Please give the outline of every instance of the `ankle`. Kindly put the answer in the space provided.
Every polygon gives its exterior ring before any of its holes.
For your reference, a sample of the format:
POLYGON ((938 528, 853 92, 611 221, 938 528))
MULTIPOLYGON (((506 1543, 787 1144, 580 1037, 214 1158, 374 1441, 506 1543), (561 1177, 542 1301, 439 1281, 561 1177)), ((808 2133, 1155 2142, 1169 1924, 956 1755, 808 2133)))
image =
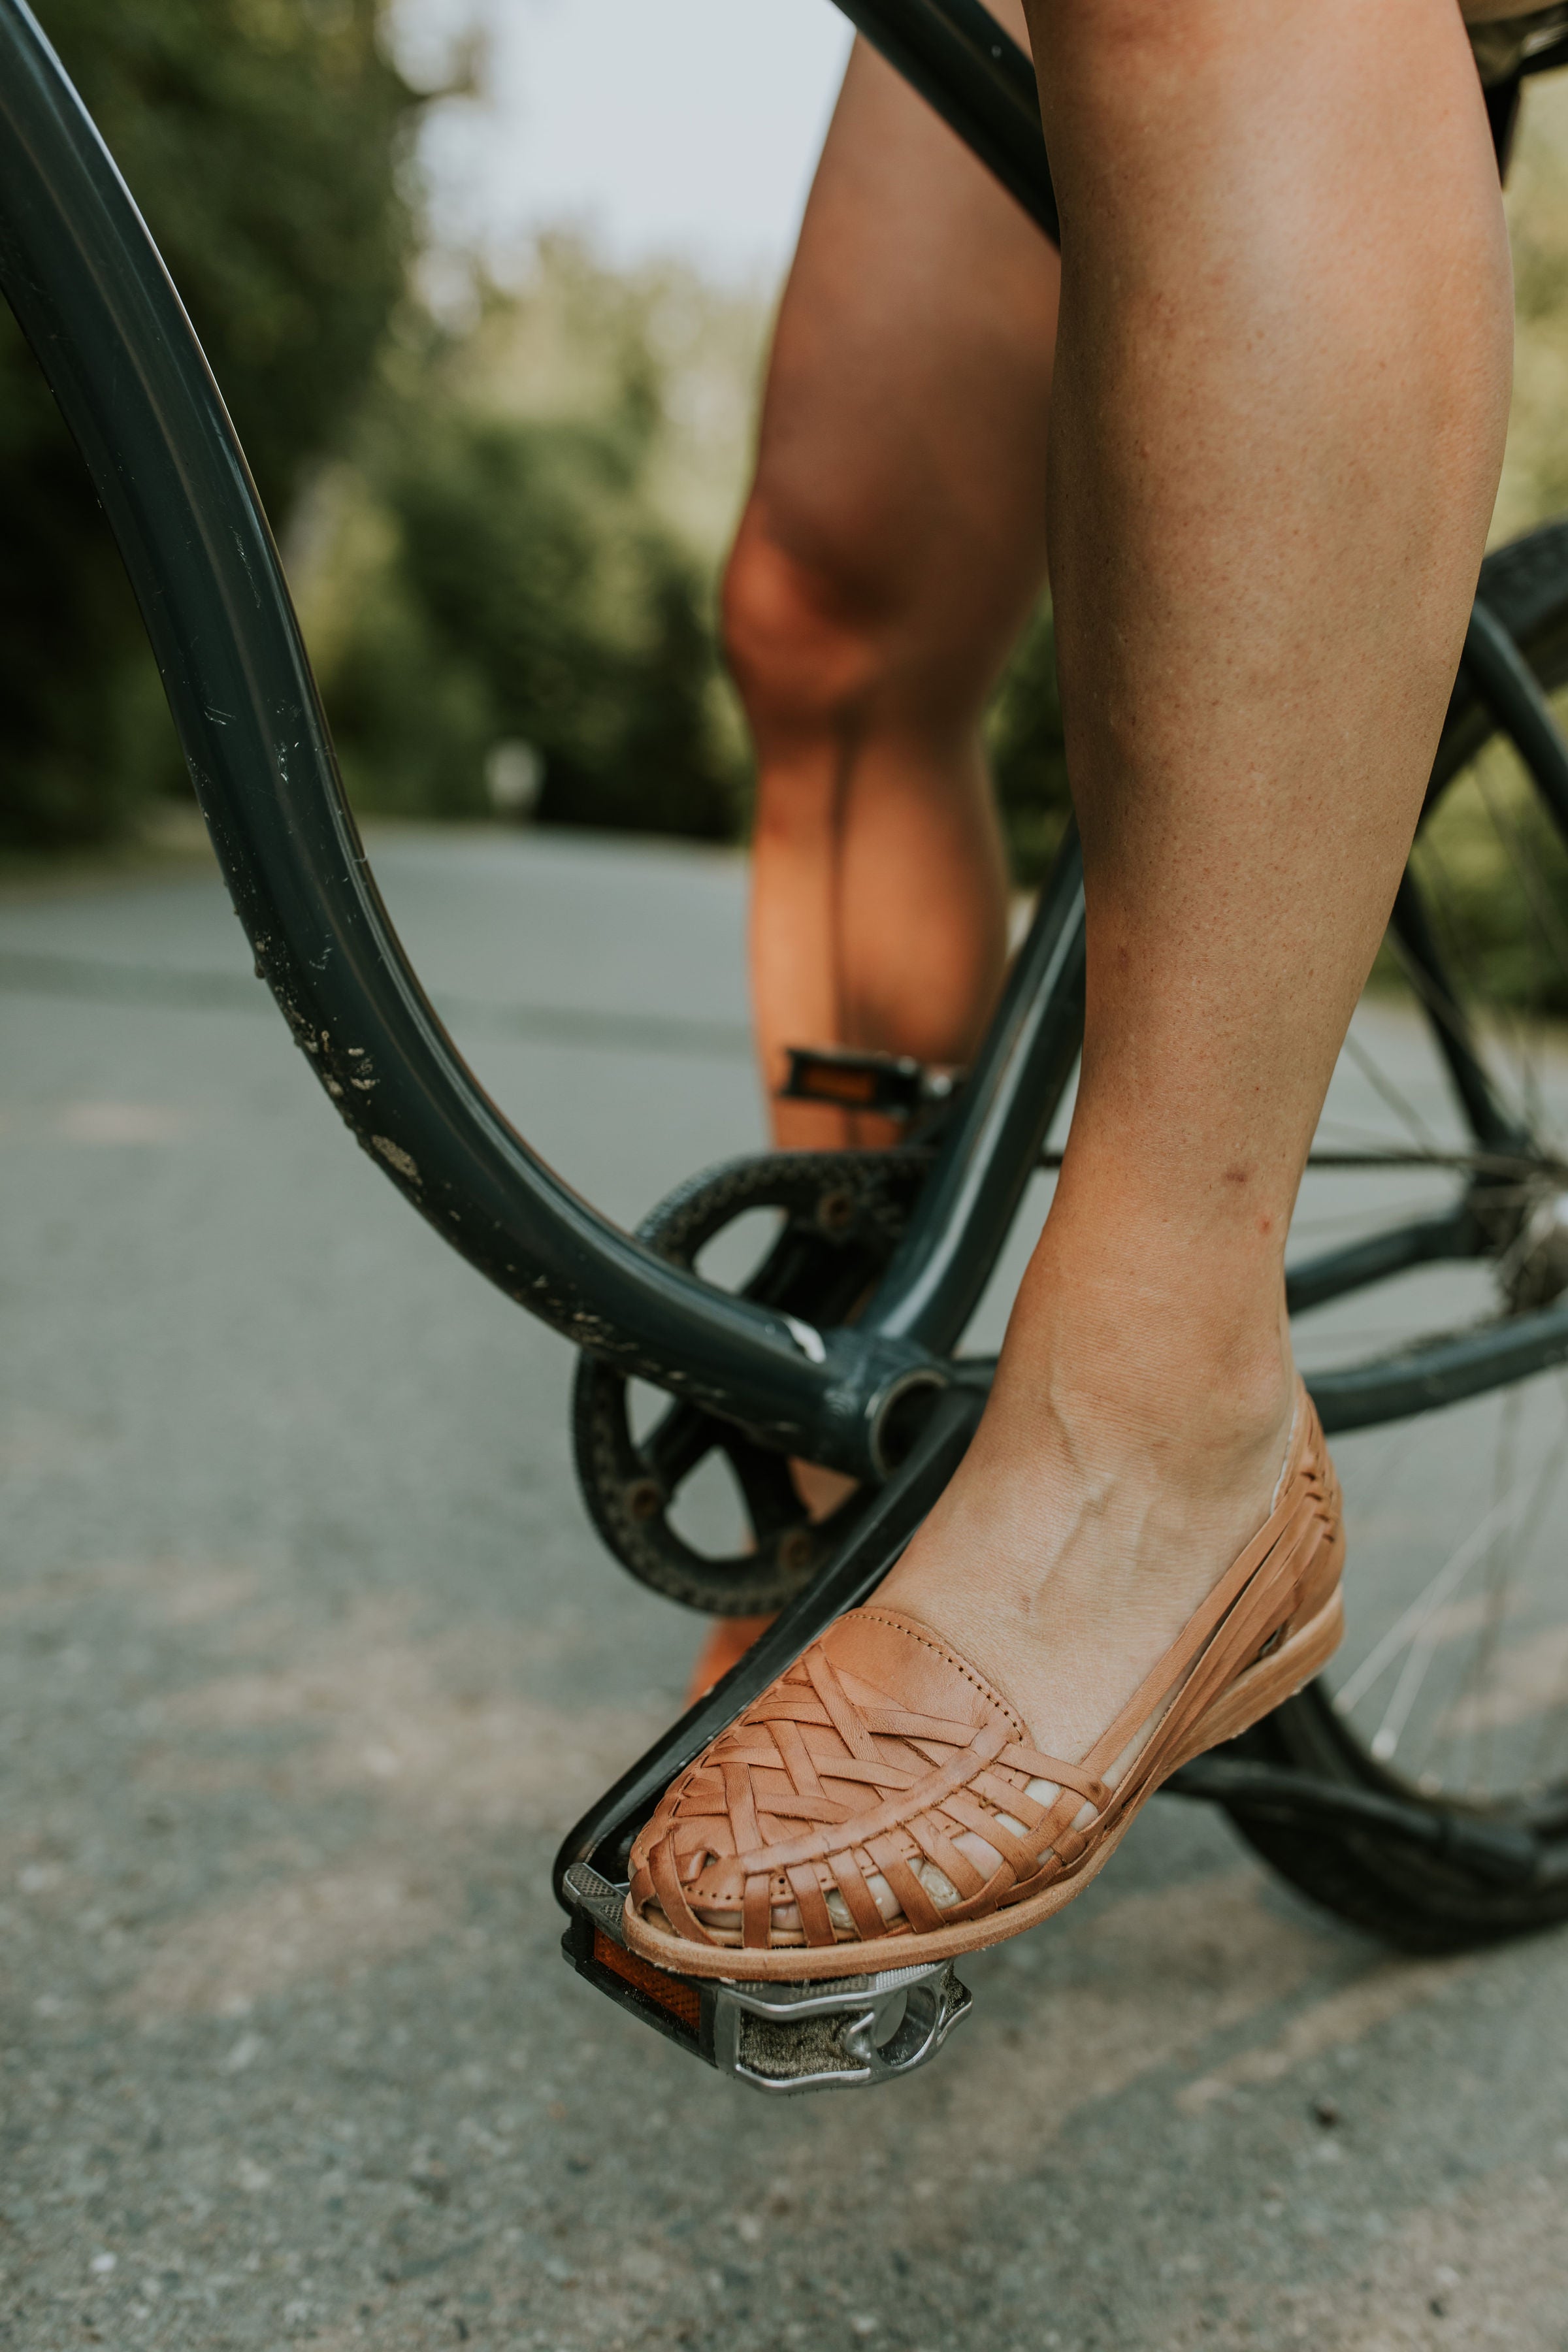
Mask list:
POLYGON ((1228 1362, 1208 1367, 1190 1355, 1173 1364, 1144 1356, 1133 1365, 1079 1367, 1061 1360, 1031 1398, 1038 1438, 1094 1485, 1132 1477, 1135 1484, 1176 1485, 1194 1494, 1256 1484, 1266 1471, 1271 1486, 1285 1456, 1294 1409, 1294 1375, 1288 1363, 1240 1370, 1228 1362))
POLYGON ((993 1403, 999 1420, 1023 1436, 1026 1423, 1082 1462, 1086 1470, 1115 1474, 1132 1457, 1142 1458, 1159 1476, 1173 1472, 1202 1483, 1209 1474, 1226 1483, 1242 1465, 1282 1451, 1294 1407, 1296 1378, 1283 1311, 1254 1297, 1233 1302, 1181 1286, 1058 1276, 1041 1252, 1020 1297, 997 1374, 993 1403))

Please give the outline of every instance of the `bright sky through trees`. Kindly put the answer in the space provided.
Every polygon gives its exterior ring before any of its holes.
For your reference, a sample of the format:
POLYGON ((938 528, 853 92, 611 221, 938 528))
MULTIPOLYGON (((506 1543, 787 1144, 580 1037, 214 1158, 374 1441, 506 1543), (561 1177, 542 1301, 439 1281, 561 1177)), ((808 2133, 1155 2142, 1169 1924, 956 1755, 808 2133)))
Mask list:
POLYGON ((848 26, 829 0, 402 0, 403 32, 413 61, 437 69, 444 43, 467 26, 481 29, 489 43, 486 103, 439 109, 427 127, 426 151, 440 228, 458 240, 503 246, 563 220, 587 227, 608 259, 629 263, 655 252, 678 252, 723 279, 777 272, 785 263, 849 42, 848 26))

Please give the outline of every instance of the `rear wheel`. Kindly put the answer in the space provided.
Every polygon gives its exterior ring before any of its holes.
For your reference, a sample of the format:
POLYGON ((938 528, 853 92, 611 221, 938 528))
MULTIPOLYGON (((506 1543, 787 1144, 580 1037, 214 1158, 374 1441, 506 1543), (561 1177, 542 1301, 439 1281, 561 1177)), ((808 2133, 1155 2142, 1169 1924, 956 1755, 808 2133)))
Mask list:
MULTIPOLYGON (((1531 1829, 1543 1843, 1545 1866, 1536 1883, 1504 1885, 1393 1837, 1238 1815, 1243 1833, 1284 1875, 1343 1916, 1405 1948, 1435 1951, 1493 1939, 1568 1918, 1568 1368, 1552 1367, 1463 1402, 1333 1440, 1348 1513, 1347 1640, 1329 1673, 1237 1744, 1253 1757, 1405 1800, 1432 1812, 1531 1829)), ((1532 779, 1462 677, 1450 711, 1407 885, 1505 1118, 1488 1137, 1460 1103, 1444 1050, 1455 1024, 1418 959, 1385 949, 1335 1074, 1292 1234, 1293 1262, 1467 1201, 1479 1203, 1485 1235, 1476 1255, 1439 1258, 1301 1315, 1294 1330, 1304 1372, 1543 1307, 1568 1289, 1568 846, 1532 779)), ((1568 524, 1554 524, 1488 558, 1480 593, 1549 691, 1568 686, 1568 524)))

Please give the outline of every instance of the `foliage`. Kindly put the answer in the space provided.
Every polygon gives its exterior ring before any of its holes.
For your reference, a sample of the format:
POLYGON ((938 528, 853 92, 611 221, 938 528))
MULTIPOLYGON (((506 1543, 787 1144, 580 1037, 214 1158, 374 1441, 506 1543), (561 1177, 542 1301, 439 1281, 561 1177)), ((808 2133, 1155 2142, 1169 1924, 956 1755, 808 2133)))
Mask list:
POLYGON ((1494 740, 1447 793, 1417 839, 1412 865, 1437 932, 1445 961, 1466 1002, 1562 1017, 1568 1010, 1568 851, 1526 773, 1510 749, 1494 740))
POLYGON ((753 288, 716 286, 680 260, 659 257, 627 267, 611 267, 578 235, 556 229, 510 257, 503 285, 476 281, 468 265, 465 299, 437 305, 451 331, 445 377, 468 405, 486 414, 536 420, 613 419, 639 427, 640 481, 648 502, 707 571, 718 570, 751 469, 758 388, 773 305, 753 288))
MULTIPOLYGON (((334 442, 367 379, 405 278, 415 225, 401 175, 415 96, 382 52, 382 0, 38 0, 41 18, 125 175, 178 285, 219 379, 269 510, 283 512, 309 462, 334 442)), ((83 468, 20 336, 4 315, 0 331, 0 698, 5 716, 0 833, 20 840, 82 839, 106 831, 178 761, 138 616, 83 468)))
MULTIPOLYGON (((738 831, 745 814, 745 749, 712 639, 712 585, 744 480, 768 310, 755 295, 721 293, 676 263, 614 272, 570 236, 546 237, 504 289, 477 279, 461 256, 426 258, 411 280, 418 228, 406 145, 418 101, 381 47, 390 0, 39 0, 45 21, 142 203, 204 339, 285 546, 353 797, 363 808, 454 816, 489 813, 498 745, 538 761, 542 818, 712 835, 738 831)), ((0 689, 7 713, 0 835, 38 840, 89 837, 178 770, 159 691, 119 565, 76 455, 8 320, 0 334, 0 689)), ((1510 198, 1521 321, 1514 411, 1497 537, 1568 505, 1568 75, 1531 87, 1510 198)), ((1048 602, 1041 602, 987 714, 987 737, 1016 878, 1031 883, 1049 866, 1069 807, 1048 602)), ((1479 849, 1455 845, 1480 931, 1503 887, 1479 849)))
POLYGON ((495 400, 489 359, 516 302, 490 289, 481 326, 458 337, 430 334, 397 353, 360 441, 355 465, 329 488, 336 544, 306 599, 330 712, 352 793, 360 807, 457 815, 487 810, 486 760, 499 743, 527 747, 542 775, 535 814, 542 820, 724 838, 737 830, 744 768, 718 707, 718 668, 700 567, 656 506, 649 479, 665 428, 661 385, 645 339, 634 331, 619 341, 595 394, 579 380, 568 415, 519 414, 495 400))
POLYGON ((1568 437, 1563 421, 1568 404, 1568 74, 1558 73, 1526 82, 1515 154, 1508 181, 1507 207, 1513 259, 1517 323, 1513 392, 1507 456, 1492 533, 1494 543, 1512 538, 1538 522, 1568 509, 1568 437))
POLYGON ((1016 648, 987 715, 987 741, 995 789, 1015 881, 1025 886, 1037 885, 1048 869, 1064 834, 1071 810, 1056 664, 1054 625, 1048 600, 1042 599, 1016 648))

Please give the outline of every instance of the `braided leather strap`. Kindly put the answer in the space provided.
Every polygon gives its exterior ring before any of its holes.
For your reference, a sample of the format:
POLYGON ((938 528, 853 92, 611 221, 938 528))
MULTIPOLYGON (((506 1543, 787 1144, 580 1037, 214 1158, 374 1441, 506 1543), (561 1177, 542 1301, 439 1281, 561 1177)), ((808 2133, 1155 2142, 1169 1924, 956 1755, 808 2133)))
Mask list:
POLYGON ((840 1619, 672 1785, 632 1850, 631 1906, 689 1941, 763 1948, 915 1936, 981 1917, 1034 1895, 1077 1868, 1127 1811, 1179 1761, 1195 1726, 1237 1675, 1289 1633, 1295 1617, 1321 1606, 1338 1572, 1338 1494, 1314 1415, 1305 1398, 1281 1494, 1272 1517, 1086 1758, 1078 1762, 1040 1754, 1008 1701, 928 1626, 890 1608, 865 1607, 840 1619))

